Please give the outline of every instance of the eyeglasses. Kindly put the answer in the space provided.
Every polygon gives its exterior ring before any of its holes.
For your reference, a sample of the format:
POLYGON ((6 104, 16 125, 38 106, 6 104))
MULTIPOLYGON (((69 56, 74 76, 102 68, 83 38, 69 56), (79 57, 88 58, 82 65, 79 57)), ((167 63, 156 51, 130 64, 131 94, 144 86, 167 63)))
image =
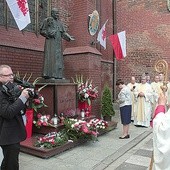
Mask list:
POLYGON ((8 77, 12 77, 10 76, 14 77, 14 74, 6 74, 8 75, 1 74, 0 76, 8 77))

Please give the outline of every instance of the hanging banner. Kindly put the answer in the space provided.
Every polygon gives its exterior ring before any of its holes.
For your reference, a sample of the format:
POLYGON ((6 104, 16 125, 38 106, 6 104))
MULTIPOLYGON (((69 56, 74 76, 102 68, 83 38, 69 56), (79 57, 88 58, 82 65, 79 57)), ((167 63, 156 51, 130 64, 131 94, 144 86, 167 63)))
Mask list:
POLYGON ((30 20, 30 16, 28 4, 27 0, 6 0, 6 1, 11 12, 14 18, 19 29, 19 30, 23 30, 31 21, 30 20))

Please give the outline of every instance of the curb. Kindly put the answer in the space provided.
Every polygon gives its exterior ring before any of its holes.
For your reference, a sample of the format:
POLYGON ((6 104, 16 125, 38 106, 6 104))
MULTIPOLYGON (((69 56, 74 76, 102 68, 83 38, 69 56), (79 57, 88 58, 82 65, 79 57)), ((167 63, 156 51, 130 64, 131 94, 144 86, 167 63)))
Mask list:
POLYGON ((104 170, 106 168, 115 161, 131 149, 137 145, 149 135, 152 133, 152 130, 148 131, 146 131, 139 135, 128 143, 120 148, 114 153, 110 155, 104 159, 99 163, 97 164, 93 167, 93 170, 104 170))

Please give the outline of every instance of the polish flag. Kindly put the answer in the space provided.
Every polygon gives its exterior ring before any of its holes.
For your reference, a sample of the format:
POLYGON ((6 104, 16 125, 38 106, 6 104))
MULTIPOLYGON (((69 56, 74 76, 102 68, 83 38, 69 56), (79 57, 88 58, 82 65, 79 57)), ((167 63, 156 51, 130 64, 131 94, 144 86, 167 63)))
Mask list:
POLYGON ((102 27, 98 34, 97 41, 101 42, 100 43, 100 45, 104 47, 105 50, 106 48, 106 30, 105 26, 108 20, 107 20, 102 27))
POLYGON ((121 32, 110 36, 109 38, 113 47, 115 55, 117 60, 120 60, 126 57, 126 38, 125 31, 123 31, 121 32))
POLYGON ((13 16, 19 29, 20 30, 24 29, 31 21, 30 20, 30 16, 27 0, 6 0, 6 1, 13 16))

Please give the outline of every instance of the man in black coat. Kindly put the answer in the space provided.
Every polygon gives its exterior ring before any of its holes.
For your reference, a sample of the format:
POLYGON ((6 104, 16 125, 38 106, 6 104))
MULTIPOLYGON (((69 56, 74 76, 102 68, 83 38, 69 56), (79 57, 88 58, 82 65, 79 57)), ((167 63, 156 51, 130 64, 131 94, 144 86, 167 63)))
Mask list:
POLYGON ((7 84, 14 85, 13 82, 14 76, 11 67, 7 65, 0 65, 0 145, 2 149, 4 158, 3 159, 1 166, 1 170, 18 170, 19 168, 19 162, 20 142, 26 139, 26 132, 24 122, 24 114, 26 107, 26 102, 29 97, 28 88, 22 91, 20 96, 18 97, 17 98, 10 93, 10 89, 6 88, 7 84))

